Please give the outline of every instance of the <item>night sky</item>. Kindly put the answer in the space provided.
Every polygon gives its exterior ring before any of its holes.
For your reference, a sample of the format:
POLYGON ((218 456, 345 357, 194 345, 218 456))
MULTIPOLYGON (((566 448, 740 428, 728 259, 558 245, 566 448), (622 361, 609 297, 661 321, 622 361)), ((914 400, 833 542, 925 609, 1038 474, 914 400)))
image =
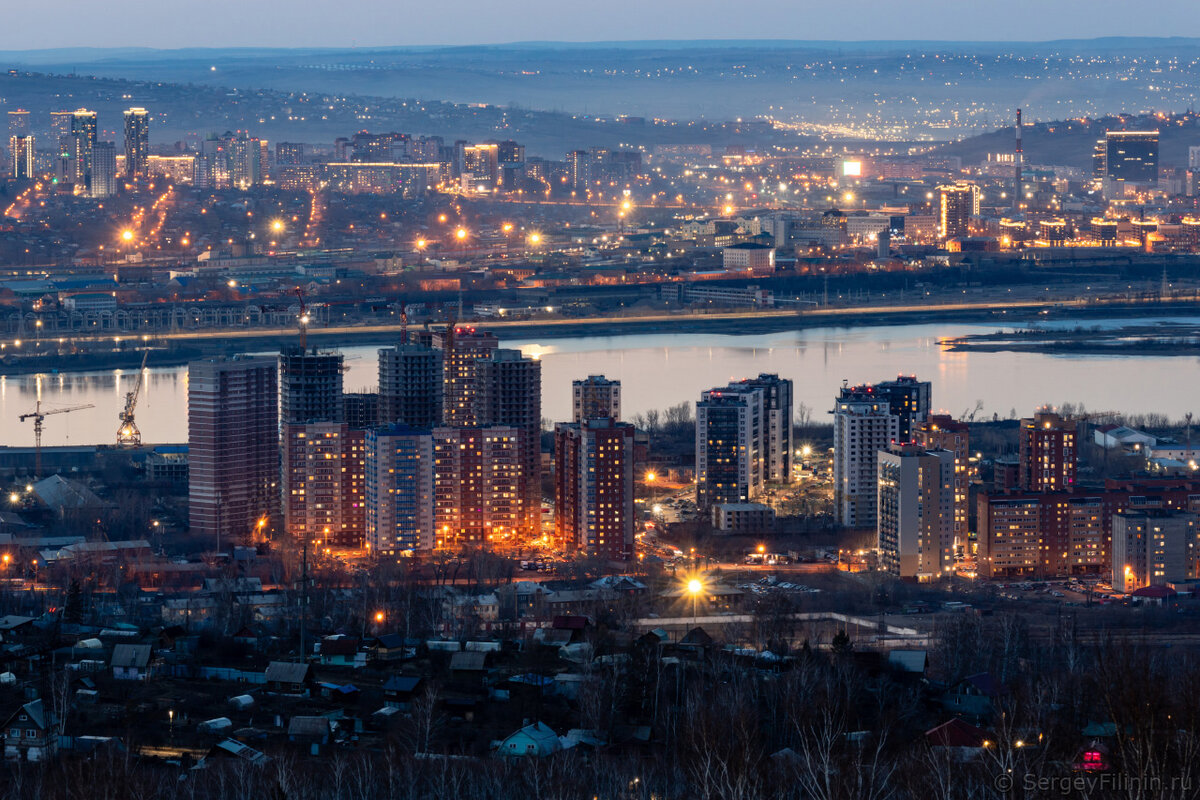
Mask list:
POLYGON ((359 0, 343 5, 321 0, 206 0, 200 3, 168 0, 40 0, 5 3, 0 34, 0 49, 13 50, 71 47, 371 46, 494 43, 539 40, 574 41, 663 39, 756 38, 864 40, 1038 40, 1108 36, 1200 36, 1200 19, 1195 0, 1152 0, 1138 4, 1125 0, 931 0, 742 0, 738 2, 697 0, 459 0, 447 4, 414 0, 359 0))

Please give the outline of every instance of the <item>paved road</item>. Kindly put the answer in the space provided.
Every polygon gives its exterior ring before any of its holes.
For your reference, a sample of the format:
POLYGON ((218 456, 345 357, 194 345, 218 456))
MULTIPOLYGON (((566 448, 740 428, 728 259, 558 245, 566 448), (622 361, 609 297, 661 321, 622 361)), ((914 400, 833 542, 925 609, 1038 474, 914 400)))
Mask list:
MULTIPOLYGON (((1043 298, 1027 300, 1008 299, 991 302, 951 302, 920 304, 869 305, 829 308, 805 308, 801 310, 764 310, 695 314, 689 313, 648 315, 625 317, 592 317, 567 319, 489 320, 485 323, 488 329, 500 331, 508 328, 605 327, 698 321, 720 322, 724 321, 784 319, 833 319, 852 317, 1032 309, 1059 307, 1079 307, 1129 303, 1124 298, 1086 302, 1081 299, 1056 300, 1043 298)), ((155 341, 180 341, 258 339, 292 336, 297 332, 291 327, 253 327, 255 328, 211 329, 146 334, 155 341)), ((385 324, 311 328, 308 332, 309 339, 325 339, 350 336, 395 335, 402 327, 398 324, 385 324)), ((104 335, 54 336, 74 343, 107 342, 116 339, 135 341, 142 335, 134 333, 109 333, 104 335)))

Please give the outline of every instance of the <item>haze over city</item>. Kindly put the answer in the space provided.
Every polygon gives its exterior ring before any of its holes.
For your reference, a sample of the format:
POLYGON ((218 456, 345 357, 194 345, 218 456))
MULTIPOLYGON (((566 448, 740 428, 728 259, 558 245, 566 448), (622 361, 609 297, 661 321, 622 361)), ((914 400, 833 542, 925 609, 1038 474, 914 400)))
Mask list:
POLYGON ((506 4, 502 13, 488 0, 463 0, 455 5, 454 21, 447 20, 444 8, 430 4, 399 5, 383 0, 364 0, 354 5, 354 13, 332 14, 324 4, 267 0, 249 6, 230 0, 213 0, 181 25, 177 5, 139 0, 111 0, 102 15, 90 13, 92 6, 79 0, 50 0, 44 3, 16 4, 6 10, 6 26, 0 33, 0 49, 19 50, 74 48, 375 47, 468 45, 519 42, 599 42, 669 40, 791 40, 833 43, 871 41, 1038 41, 1116 36, 1171 37, 1200 35, 1194 5, 1186 0, 1156 0, 1145 7, 1146 13, 1129 14, 1130 6, 1117 0, 1048 0, 1013 0, 1004 4, 964 3, 951 0, 863 0, 850 6, 809 0, 751 0, 733 7, 710 0, 655 0, 649 3, 614 0, 601 6, 545 0, 521 0, 506 4), (248 24, 229 25, 236 18, 248 24))

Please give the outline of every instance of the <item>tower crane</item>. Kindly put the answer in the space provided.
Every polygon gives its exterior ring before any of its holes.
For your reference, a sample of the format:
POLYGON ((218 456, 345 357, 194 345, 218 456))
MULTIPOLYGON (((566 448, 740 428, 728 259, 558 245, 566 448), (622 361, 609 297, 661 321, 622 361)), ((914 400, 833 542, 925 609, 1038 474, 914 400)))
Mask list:
POLYGON ((299 300, 299 309, 298 322, 301 351, 307 350, 307 329, 310 318, 305 301, 304 290, 300 287, 296 287, 295 292, 299 300))
POLYGON ((46 416, 93 408, 93 404, 71 406, 43 411, 41 407, 41 399, 36 402, 35 411, 19 415, 19 420, 23 422, 29 419, 34 419, 35 447, 35 469, 36 477, 42 477, 42 463, 41 440, 44 420, 46 416))
POLYGON ((126 393, 124 410, 118 415, 121 423, 117 433, 117 444, 124 446, 139 446, 141 442, 140 432, 135 422, 134 412, 139 396, 149 352, 146 350, 133 388, 130 392, 126 393))

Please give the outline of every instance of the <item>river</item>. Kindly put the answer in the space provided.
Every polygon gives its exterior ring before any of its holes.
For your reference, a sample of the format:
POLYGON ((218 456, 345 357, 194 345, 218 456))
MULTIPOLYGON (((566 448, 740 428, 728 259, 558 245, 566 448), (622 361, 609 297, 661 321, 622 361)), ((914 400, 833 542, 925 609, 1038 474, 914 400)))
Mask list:
MULTIPOLYGON (((1024 415, 1043 404, 1084 403, 1089 409, 1165 413, 1177 419, 1200 404, 1200 368, 1193 357, 1068 356, 1033 353, 949 352, 939 344, 944 339, 1001 329, 994 324, 938 323, 851 328, 831 327, 757 335, 643 334, 608 337, 513 339, 501 343, 542 359, 543 416, 556 421, 570 418, 570 381, 594 373, 622 380, 624 417, 697 399, 703 389, 762 372, 776 372, 795 381, 795 404, 808 406, 815 420, 823 420, 843 379, 853 383, 883 380, 907 373, 933 381, 933 407, 957 416, 983 403, 980 417, 1024 415)), ((38 397, 47 409, 90 404, 94 407, 47 418, 43 438, 45 446, 113 443, 125 395, 136 378, 136 371, 113 371, 0 377, 0 445, 32 446, 32 422, 19 423, 18 414, 32 410, 38 397)), ((136 417, 146 443, 179 443, 187 440, 187 368, 154 368, 150 365, 136 417)), ((346 391, 375 390, 377 364, 375 347, 347 347, 346 391)), ((1181 316, 1151 319, 1056 321, 1054 327, 1094 326, 1113 327, 1174 321, 1200 324, 1200 316, 1181 316)))

